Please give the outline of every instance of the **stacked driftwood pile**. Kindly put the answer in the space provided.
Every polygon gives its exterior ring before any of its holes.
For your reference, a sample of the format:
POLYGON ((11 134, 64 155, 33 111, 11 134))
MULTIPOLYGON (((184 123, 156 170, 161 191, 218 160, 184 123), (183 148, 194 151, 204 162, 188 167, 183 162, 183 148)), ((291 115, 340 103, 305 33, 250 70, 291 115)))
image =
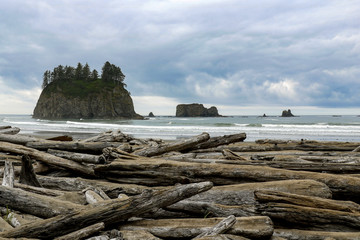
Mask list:
POLYGON ((319 142, 302 140, 298 141, 286 141, 264 140, 253 143, 242 142, 247 137, 244 133, 212 138, 206 133, 187 139, 171 142, 153 139, 135 139, 118 131, 105 133, 89 139, 74 141, 59 141, 72 139, 62 138, 47 140, 18 134, 16 128, 4 127, 0 131, 0 176, 4 176, 0 188, 0 238, 65 239, 308 239, 360 239, 360 160, 359 143, 319 142))

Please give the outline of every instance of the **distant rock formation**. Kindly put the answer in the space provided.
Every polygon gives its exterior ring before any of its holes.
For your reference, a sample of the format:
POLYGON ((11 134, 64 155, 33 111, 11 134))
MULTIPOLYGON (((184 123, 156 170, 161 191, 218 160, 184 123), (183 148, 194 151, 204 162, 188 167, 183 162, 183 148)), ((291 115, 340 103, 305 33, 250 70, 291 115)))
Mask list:
MULTIPOLYGON (((132 99, 129 92, 125 88, 126 84, 123 83, 123 78, 118 76, 121 72, 120 68, 107 62, 104 66, 120 71, 118 75, 114 76, 106 73, 103 67, 102 79, 96 75, 91 78, 82 78, 71 75, 67 76, 63 71, 64 76, 53 79, 45 79, 46 84, 42 84, 44 88, 39 98, 33 113, 33 118, 46 119, 123 119, 142 119, 144 118, 135 112, 132 99)), ((62 69, 61 65, 57 68, 55 68, 53 74, 47 71, 50 75, 54 75, 62 69)), ((67 72, 75 71, 75 68, 67 67, 70 70, 67 72)), ((77 70, 82 68, 79 62, 77 70)), ((86 69, 86 72, 90 71, 86 69)))
POLYGON ((218 112, 217 108, 213 106, 207 109, 201 104, 194 103, 192 104, 181 104, 177 105, 176 110, 176 117, 219 117, 222 116, 218 114, 218 112))
POLYGON ((148 115, 148 117, 154 117, 156 116, 152 113, 154 112, 150 112, 148 115))
POLYGON ((281 117, 294 117, 294 116, 289 108, 288 110, 284 110, 282 113, 281 117))

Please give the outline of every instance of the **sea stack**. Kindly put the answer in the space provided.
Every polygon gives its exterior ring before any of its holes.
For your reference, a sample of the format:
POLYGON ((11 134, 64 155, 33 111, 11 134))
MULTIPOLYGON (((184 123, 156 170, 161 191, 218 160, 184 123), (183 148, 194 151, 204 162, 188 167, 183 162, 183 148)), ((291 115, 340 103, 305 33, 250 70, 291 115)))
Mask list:
POLYGON ((126 84, 123 81, 125 77, 122 73, 120 68, 108 62, 106 62, 103 68, 101 78, 97 75, 97 71, 90 72, 89 65, 82 66, 79 62, 77 68, 59 66, 55 68, 53 72, 47 71, 44 74, 43 90, 40 96, 33 113, 33 118, 46 119, 140 119, 144 118, 135 112, 132 99, 129 92, 125 88, 126 84))
POLYGON ((294 117, 294 116, 289 108, 288 110, 284 110, 282 113, 281 117, 294 117))
POLYGON ((176 110, 176 117, 220 117, 222 116, 218 114, 218 112, 217 108, 213 106, 209 108, 205 108, 203 105, 203 104, 194 103, 192 104, 181 104, 177 105, 176 110))

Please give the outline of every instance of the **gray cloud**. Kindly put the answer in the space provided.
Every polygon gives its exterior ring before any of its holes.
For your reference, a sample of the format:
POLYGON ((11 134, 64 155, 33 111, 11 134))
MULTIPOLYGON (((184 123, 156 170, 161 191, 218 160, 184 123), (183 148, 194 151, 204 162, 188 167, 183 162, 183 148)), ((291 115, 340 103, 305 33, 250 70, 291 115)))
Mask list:
POLYGON ((360 31, 358 26, 360 7, 357 1, 253 1, 219 0, 195 1, 186 0, 118 1, 37 1, 15 0, 3 2, 0 11, 0 77, 7 88, 25 90, 40 87, 43 72, 58 65, 74 65, 78 62, 88 62, 91 67, 100 70, 103 63, 108 60, 121 67, 126 76, 125 80, 133 96, 153 96, 170 97, 180 102, 198 102, 228 105, 281 105, 335 107, 356 107, 360 101, 360 69, 360 31))

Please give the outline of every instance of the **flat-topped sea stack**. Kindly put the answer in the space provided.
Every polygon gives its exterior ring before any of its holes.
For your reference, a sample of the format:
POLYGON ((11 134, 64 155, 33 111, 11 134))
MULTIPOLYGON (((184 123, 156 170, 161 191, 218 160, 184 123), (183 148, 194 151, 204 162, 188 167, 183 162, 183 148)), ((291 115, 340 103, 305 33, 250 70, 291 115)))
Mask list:
POLYGON ((95 69, 91 73, 88 65, 83 66, 79 63, 77 68, 59 66, 55 68, 53 72, 47 71, 44 74, 43 89, 33 113, 33 118, 46 119, 124 119, 140 119, 144 118, 135 112, 132 99, 129 92, 125 88, 126 84, 123 81, 125 77, 122 73, 120 68, 108 62, 106 62, 102 70, 101 79, 95 69))
POLYGON ((282 113, 281 117, 294 117, 294 116, 289 108, 288 110, 284 110, 282 113))
POLYGON ((192 103, 194 104, 181 104, 177 105, 176 110, 176 117, 220 117, 222 116, 218 114, 218 112, 217 108, 213 106, 209 108, 205 108, 202 104, 192 103))

